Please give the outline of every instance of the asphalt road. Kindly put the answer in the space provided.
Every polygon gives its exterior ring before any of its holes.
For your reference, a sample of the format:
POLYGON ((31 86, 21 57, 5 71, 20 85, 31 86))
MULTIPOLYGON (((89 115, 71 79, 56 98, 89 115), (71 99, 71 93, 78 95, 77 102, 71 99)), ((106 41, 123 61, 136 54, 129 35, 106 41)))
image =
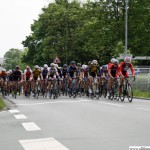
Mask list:
POLYGON ((123 103, 119 101, 113 101, 106 99, 101 98, 98 100, 92 100, 88 98, 84 97, 75 99, 66 97, 61 97, 57 100, 43 99, 44 98, 36 99, 32 98, 28 99, 24 97, 17 97, 17 99, 13 99, 10 95, 9 99, 16 104, 12 107, 10 111, 6 111, 0 112, 0 150, 69 150, 128 150, 130 146, 150 146, 150 101, 146 100, 142 100, 134 99, 132 103, 129 103, 126 99, 123 103))

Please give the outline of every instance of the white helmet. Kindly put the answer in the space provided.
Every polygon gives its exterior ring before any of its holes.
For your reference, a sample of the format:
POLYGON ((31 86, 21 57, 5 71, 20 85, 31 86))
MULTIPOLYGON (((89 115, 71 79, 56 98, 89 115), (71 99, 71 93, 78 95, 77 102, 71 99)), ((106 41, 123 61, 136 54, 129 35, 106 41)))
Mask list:
POLYGON ((53 65, 55 68, 55 64, 53 63, 50 64, 51 68, 53 65))
POLYGON ((46 68, 47 70, 48 66, 47 64, 46 64, 44 64, 44 68, 46 68))
POLYGON ((98 64, 97 60, 93 60, 92 63, 92 64, 96 64, 97 65, 98 64))
POLYGON ((10 68, 9 73, 12 73, 12 70, 10 68))
POLYGON ((131 58, 127 56, 127 57, 124 58, 124 62, 127 63, 131 63, 131 58))
POLYGON ((55 67, 58 68, 58 64, 55 64, 55 67))
POLYGON ((119 61, 116 59, 115 58, 113 62, 115 65, 119 64, 119 61))
POLYGON ((82 69, 86 69, 87 67, 87 65, 82 65, 82 69))
POLYGON ((37 65, 35 65, 34 68, 37 69, 40 67, 37 65))
POLYGON ((6 72, 6 69, 4 68, 3 67, 2 72, 6 72))
POLYGON ((111 61, 111 63, 114 63, 115 58, 112 58, 111 61))

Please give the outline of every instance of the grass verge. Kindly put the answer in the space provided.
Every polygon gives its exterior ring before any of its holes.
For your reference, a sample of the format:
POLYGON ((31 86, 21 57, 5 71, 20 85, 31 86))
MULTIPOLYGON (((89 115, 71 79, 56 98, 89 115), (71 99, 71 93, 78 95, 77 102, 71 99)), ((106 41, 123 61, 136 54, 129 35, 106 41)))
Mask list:
POLYGON ((150 92, 148 91, 136 90, 132 91, 134 92, 134 96, 136 97, 143 98, 149 98, 150 100, 150 92))
POLYGON ((6 107, 5 103, 3 101, 2 97, 0 97, 0 110, 1 110, 6 107))

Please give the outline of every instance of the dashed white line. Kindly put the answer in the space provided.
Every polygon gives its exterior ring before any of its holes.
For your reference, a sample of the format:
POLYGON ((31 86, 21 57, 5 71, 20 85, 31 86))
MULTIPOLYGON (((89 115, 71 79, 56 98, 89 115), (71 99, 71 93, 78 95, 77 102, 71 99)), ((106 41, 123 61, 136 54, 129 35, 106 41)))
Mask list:
POLYGON ((144 108, 136 108, 138 109, 148 111, 150 111, 150 109, 144 108))
POLYGON ((70 150, 67 148, 55 139, 53 138, 44 138, 42 139, 33 139, 23 140, 19 140, 20 143, 25 150, 70 150))
POLYGON ((47 102, 37 103, 23 104, 16 104, 19 106, 24 106, 37 105, 51 104, 60 103, 76 103, 83 102, 92 101, 90 100, 76 100, 78 99, 71 101, 55 101, 47 102))
POLYGON ((15 115, 13 116, 17 119, 27 119, 27 117, 25 115, 21 114, 19 115, 15 115))
POLYGON ((13 110, 7 110, 11 113, 18 113, 20 111, 16 109, 11 109, 13 110))
POLYGON ((125 105, 116 104, 112 103, 100 102, 100 103, 108 105, 112 105, 121 107, 125 105))
POLYGON ((28 122, 26 123, 22 123, 22 124, 26 131, 33 131, 42 130, 33 122, 28 122))

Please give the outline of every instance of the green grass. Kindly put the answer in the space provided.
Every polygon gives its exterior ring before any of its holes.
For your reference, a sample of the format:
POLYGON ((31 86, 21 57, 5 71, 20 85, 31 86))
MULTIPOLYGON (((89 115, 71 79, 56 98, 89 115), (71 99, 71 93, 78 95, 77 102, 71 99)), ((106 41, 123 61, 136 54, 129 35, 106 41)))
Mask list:
POLYGON ((144 98, 149 98, 150 100, 150 92, 148 91, 135 90, 134 91, 133 90, 134 94, 135 97, 144 98))
POLYGON ((2 97, 0 97, 0 110, 1 110, 5 107, 6 107, 5 103, 3 101, 2 97))

